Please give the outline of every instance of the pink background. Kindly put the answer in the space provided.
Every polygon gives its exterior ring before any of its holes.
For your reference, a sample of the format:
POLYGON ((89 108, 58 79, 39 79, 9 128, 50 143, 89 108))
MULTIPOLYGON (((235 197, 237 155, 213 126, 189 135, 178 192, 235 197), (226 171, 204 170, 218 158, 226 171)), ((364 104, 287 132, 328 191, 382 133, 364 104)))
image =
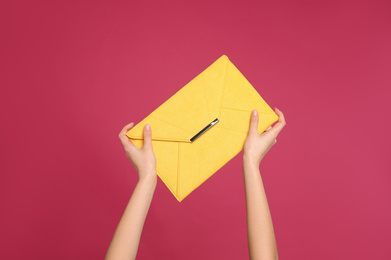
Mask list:
MULTIPOLYGON (((277 107, 284 112, 288 124, 260 166, 273 220, 280 259, 391 259, 390 240, 391 199, 390 126, 389 120, 391 89, 391 5, 389 1, 337 1, 324 1, 183 1, 73 1, 9 1, 0 5, 1 51, 1 94, 0 259, 103 259, 116 227, 137 182, 137 174, 125 154, 117 135, 126 123, 140 121, 223 54, 229 57, 272 108, 277 107)), ((244 190, 241 152, 182 202, 177 201, 160 179, 145 223, 137 259, 248 259, 244 190)))

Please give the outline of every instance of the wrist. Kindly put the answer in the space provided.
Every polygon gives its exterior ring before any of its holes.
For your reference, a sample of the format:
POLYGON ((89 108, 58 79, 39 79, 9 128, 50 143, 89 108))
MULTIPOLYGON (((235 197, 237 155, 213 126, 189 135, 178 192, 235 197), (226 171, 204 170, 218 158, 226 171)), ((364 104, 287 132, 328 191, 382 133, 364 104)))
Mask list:
POLYGON ((149 186, 153 188, 155 188, 157 183, 157 177, 156 172, 154 175, 150 175, 139 178, 138 184, 149 186))
POLYGON ((255 168, 259 168, 259 167, 261 160, 256 160, 253 158, 249 157, 244 154, 243 157, 243 165, 248 167, 255 168))

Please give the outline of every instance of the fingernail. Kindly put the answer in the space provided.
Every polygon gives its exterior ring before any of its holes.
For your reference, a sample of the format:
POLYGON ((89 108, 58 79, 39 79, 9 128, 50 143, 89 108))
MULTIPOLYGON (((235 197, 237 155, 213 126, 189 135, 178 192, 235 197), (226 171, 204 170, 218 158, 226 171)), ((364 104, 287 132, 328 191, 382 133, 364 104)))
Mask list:
POLYGON ((148 124, 146 124, 146 130, 150 130, 150 125, 148 124))
POLYGON ((259 113, 258 112, 255 108, 253 111, 253 115, 255 116, 259 113))

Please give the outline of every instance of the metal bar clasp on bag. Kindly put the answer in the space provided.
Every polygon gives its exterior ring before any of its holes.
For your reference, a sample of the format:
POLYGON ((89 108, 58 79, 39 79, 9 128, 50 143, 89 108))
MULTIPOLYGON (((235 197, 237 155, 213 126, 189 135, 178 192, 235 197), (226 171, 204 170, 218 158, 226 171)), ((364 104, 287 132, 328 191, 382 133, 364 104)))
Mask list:
POLYGON ((217 118, 214 120, 208 125, 204 128, 198 133, 193 137, 189 140, 192 142, 202 135, 204 133, 210 128, 218 122, 219 122, 218 118, 217 118))

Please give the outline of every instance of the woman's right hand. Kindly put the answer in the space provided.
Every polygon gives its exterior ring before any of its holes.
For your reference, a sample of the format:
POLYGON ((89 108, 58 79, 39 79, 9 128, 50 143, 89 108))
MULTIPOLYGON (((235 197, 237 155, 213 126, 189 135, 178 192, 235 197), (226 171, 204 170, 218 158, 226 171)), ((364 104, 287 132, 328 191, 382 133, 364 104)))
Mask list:
POLYGON ((278 122, 272 127, 270 126, 266 131, 261 134, 258 133, 258 126, 259 116, 257 110, 253 110, 251 115, 250 126, 247 139, 246 139, 244 147, 243 161, 247 163, 253 164, 259 167, 260 162, 273 145, 277 142, 277 137, 279 133, 284 127, 286 123, 283 113, 275 107, 275 111, 279 118, 278 122))
POLYGON ((139 176, 139 180, 152 180, 156 183, 157 179, 156 168, 156 157, 153 150, 152 139, 152 133, 151 126, 148 124, 145 125, 143 131, 143 136, 144 140, 142 149, 138 147, 130 141, 126 134, 134 126, 134 122, 132 122, 123 128, 119 134, 119 137, 124 147, 125 153, 128 158, 131 162, 136 170, 139 176))

